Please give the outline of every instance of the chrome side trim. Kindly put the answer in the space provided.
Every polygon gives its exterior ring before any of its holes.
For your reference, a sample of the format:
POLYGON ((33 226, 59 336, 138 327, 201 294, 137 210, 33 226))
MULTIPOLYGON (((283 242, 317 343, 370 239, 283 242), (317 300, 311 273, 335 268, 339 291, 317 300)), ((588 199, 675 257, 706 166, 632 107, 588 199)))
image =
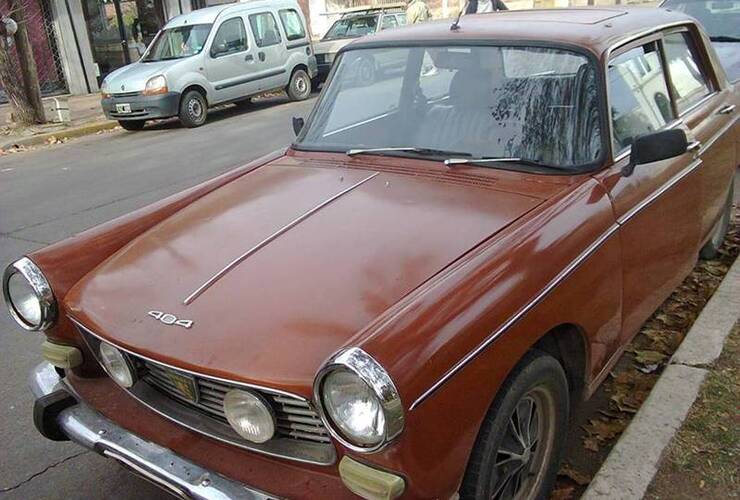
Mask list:
MULTIPOLYGON (((170 493, 183 498, 209 500, 243 499, 248 500, 268 500, 278 498, 225 477, 213 471, 204 468, 159 445, 145 440, 119 426, 85 404, 80 402, 60 412, 56 420, 56 424, 62 432, 77 444, 117 461, 134 472, 144 477, 170 493)), ((31 391, 39 398, 63 387, 63 381, 49 363, 42 363, 35 368, 31 375, 31 391)))
POLYGON ((650 195, 620 217, 616 220, 618 225, 623 225, 638 213, 649 205, 655 200, 701 165, 703 161, 700 159, 695 160, 650 195))
POLYGON ((613 224, 547 284, 531 301, 526 304, 497 329, 485 339, 475 348, 454 365, 436 382, 416 399, 409 409, 413 411, 445 383, 516 323, 566 278, 584 261, 589 257, 610 237, 620 228, 619 224, 613 224))
POLYGON ((376 172, 371 175, 341 191, 320 203, 273 233, 233 260, 190 294, 183 302, 184 305, 189 305, 200 295, 211 286, 236 266, 248 257, 253 254, 284 233, 334 201, 372 179, 380 174, 380 172, 376 172))

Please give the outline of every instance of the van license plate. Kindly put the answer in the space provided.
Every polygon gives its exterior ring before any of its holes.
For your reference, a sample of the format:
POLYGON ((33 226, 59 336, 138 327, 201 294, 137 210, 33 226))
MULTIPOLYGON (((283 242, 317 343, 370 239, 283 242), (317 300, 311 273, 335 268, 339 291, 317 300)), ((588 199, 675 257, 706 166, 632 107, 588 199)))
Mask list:
POLYGON ((131 106, 128 102, 123 104, 116 104, 116 109, 117 113, 131 113, 131 106))

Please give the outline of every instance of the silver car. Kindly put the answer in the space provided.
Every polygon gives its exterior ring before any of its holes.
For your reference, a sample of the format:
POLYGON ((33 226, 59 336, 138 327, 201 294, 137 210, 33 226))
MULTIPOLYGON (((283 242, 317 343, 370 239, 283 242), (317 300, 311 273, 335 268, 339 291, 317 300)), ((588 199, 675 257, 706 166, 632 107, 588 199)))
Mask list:
POLYGON ((304 100, 311 94, 311 79, 317 75, 317 66, 303 13, 295 0, 257 0, 248 2, 206 8, 173 18, 158 34, 139 61, 110 73, 101 84, 103 110, 109 119, 117 120, 126 130, 140 130, 147 120, 178 116, 185 127, 197 127, 205 122, 208 108, 217 104, 245 101, 251 96, 274 89, 285 89, 291 100, 304 100))

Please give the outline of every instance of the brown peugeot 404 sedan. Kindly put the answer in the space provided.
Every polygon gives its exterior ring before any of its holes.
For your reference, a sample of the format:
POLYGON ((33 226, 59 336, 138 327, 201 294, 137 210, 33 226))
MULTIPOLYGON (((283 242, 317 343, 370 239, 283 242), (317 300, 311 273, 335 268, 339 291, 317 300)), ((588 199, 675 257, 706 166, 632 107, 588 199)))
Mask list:
POLYGON ((70 439, 118 461, 175 494, 199 498, 485 498, 543 498, 553 485, 571 410, 595 391, 639 328, 695 264, 698 255, 713 256, 722 241, 730 218, 732 177, 738 164, 738 95, 732 91, 702 28, 684 14, 648 9, 583 9, 495 13, 393 30, 359 40, 343 50, 310 117, 293 121, 299 136, 292 146, 142 209, 21 258, 5 271, 3 289, 11 314, 22 328, 45 332, 44 362, 31 374, 36 428, 50 439, 70 439), (370 62, 379 69, 369 81, 362 69, 370 62))

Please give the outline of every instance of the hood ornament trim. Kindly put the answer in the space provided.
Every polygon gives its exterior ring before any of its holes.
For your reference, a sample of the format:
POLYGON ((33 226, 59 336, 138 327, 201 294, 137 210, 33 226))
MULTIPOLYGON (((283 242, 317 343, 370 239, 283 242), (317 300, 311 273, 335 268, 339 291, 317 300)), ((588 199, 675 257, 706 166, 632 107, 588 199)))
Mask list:
POLYGON ((184 305, 189 305, 206 290, 244 260, 290 229, 342 196, 357 188, 363 184, 379 175, 380 171, 375 173, 352 185, 340 192, 323 201, 287 224, 270 235, 233 260, 224 267, 191 293, 183 302, 184 305))
POLYGON ((148 311, 147 315, 154 318, 164 324, 170 326, 174 325, 183 327, 187 329, 191 328, 193 324, 193 320, 179 319, 174 315, 169 313, 165 313, 161 311, 148 311))

